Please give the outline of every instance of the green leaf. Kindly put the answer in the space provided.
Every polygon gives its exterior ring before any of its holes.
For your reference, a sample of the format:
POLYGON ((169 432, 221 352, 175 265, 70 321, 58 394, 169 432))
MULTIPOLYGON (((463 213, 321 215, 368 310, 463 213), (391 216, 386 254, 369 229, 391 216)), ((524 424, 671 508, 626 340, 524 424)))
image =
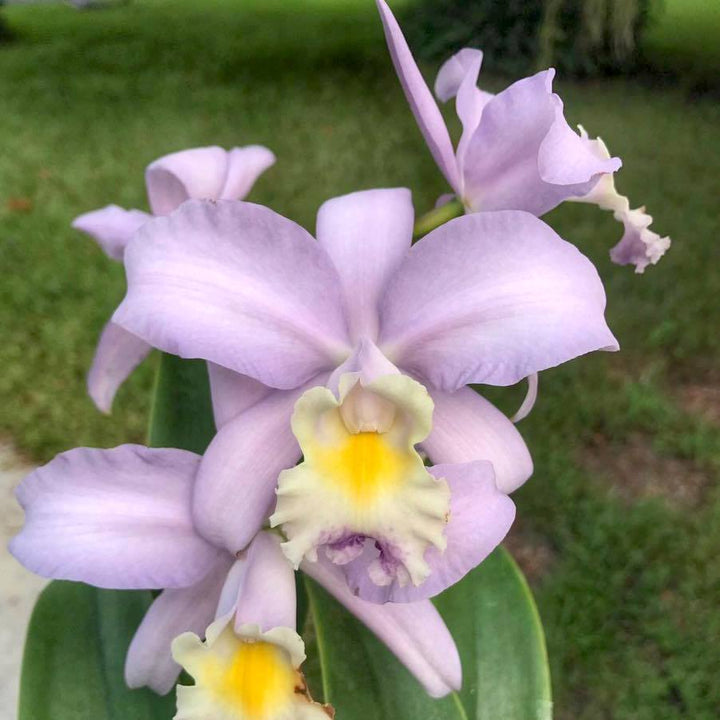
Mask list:
POLYGON ((306 638, 308 645, 308 682, 313 695, 335 706, 338 718, 345 720, 498 720, 548 720, 551 716, 551 696, 549 672, 542 629, 534 602, 524 578, 505 549, 498 549, 478 568, 442 595, 436 603, 455 638, 463 663, 464 681, 462 690, 440 700, 430 699, 418 683, 378 639, 314 582, 306 578, 309 601, 309 614, 306 638))
POLYGON ((460 692, 460 697, 469 717, 478 720, 548 720, 552 717, 551 685, 543 629, 532 594, 522 573, 508 552, 501 546, 463 580, 441 595, 436 603, 457 643, 463 663, 464 685, 460 692))
POLYGON ((185 360, 163 353, 160 359, 156 380, 148 439, 149 445, 153 447, 171 447, 189 450, 202 455, 215 433, 206 361, 198 360, 185 360))
POLYGON ((123 675, 124 658, 131 639, 152 599, 150 592, 127 592, 100 590, 78 583, 54 581, 44 590, 36 605, 30 622, 24 656, 20 692, 19 720, 166 720, 174 715, 174 695, 161 697, 147 689, 131 690, 125 686, 123 675))

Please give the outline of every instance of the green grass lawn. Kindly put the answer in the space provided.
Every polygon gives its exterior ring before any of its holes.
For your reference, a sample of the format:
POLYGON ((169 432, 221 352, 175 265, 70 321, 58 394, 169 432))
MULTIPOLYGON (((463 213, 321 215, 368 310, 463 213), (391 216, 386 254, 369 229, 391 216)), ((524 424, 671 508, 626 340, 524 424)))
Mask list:
MULTIPOLYGON (((130 6, 82 13, 63 6, 12 7, 3 10, 19 39, 0 49, 0 256, 3 278, 0 288, 0 430, 36 461, 78 444, 106 446, 144 439, 153 358, 121 390, 112 417, 99 416, 84 393, 84 378, 99 330, 123 295, 123 271, 68 225, 77 214, 110 203, 145 208, 142 172, 147 163, 162 154, 194 145, 265 143, 277 153, 279 163, 258 183, 252 197, 312 228, 316 209, 327 197, 374 186, 410 185, 418 211, 425 211, 445 189, 411 117, 387 57, 380 27, 370 0, 205 0, 139 0, 130 6)), ((610 322, 624 349, 620 354, 593 356, 543 374, 537 411, 521 425, 536 459, 535 478, 516 494, 520 517, 516 546, 533 580, 547 631, 558 718, 570 720, 709 720, 717 717, 720 620, 720 523, 719 326, 720 266, 717 179, 720 175, 720 106, 709 99, 692 103, 680 89, 655 90, 624 80, 559 85, 570 118, 602 136, 625 163, 617 182, 635 204, 647 204, 658 229, 676 241, 667 258, 642 276, 610 264, 606 253, 621 231, 611 218, 590 207, 576 205, 554 211, 549 222, 593 258, 607 284, 610 322)), ((502 406, 511 410, 520 389, 488 393, 502 406)))

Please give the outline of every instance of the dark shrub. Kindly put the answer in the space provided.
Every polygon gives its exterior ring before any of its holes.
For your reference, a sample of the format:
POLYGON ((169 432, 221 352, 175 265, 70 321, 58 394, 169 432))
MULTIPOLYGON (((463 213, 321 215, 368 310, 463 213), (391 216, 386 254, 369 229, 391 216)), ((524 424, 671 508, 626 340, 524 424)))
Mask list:
POLYGON ((426 59, 444 59, 465 45, 485 50, 485 68, 515 75, 554 65, 562 74, 579 76, 630 71, 636 68, 638 40, 647 22, 651 0, 419 0, 406 11, 402 20, 412 46, 426 59))

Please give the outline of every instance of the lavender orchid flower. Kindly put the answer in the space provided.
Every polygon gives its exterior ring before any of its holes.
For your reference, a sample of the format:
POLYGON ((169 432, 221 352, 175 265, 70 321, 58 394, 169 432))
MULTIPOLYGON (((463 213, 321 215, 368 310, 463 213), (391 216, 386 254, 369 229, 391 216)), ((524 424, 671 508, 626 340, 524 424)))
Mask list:
POLYGON ((400 28, 385 0, 376 0, 393 63, 408 101, 435 161, 467 212, 507 209, 525 210, 539 217, 567 199, 593 203, 612 211, 625 228, 623 239, 611 252, 611 259, 618 264, 634 264, 637 272, 657 262, 669 245, 669 238, 661 238, 647 228, 652 219, 643 209, 631 211, 627 199, 615 192, 612 175, 621 165, 619 158, 612 158, 602 141, 589 139, 584 131, 579 135, 570 128, 564 117, 562 100, 551 90, 555 70, 550 69, 516 82, 497 95, 482 91, 476 86, 483 55, 480 50, 465 48, 454 55, 440 68, 435 85, 435 94, 443 103, 455 97, 457 113, 462 125, 462 134, 455 152, 440 111, 417 66, 400 28))
MULTIPOLYGON (((248 194, 258 177, 276 161, 273 153, 262 146, 252 145, 227 151, 219 147, 206 147, 187 150, 165 156, 151 163, 146 170, 146 183, 149 202, 153 215, 137 210, 127 210, 113 205, 81 215, 73 221, 73 227, 95 239, 110 259, 122 262, 126 245, 135 232, 152 217, 168 214, 189 198, 215 199, 242 199, 248 194)), ((90 396, 101 411, 109 413, 118 388, 150 351, 152 346, 110 321, 102 332, 88 378, 88 388, 90 396)))
POLYGON ((529 453, 517 430, 507 418, 465 384, 472 383, 506 385, 595 349, 616 350, 618 345, 604 321, 605 294, 593 265, 544 223, 526 212, 508 211, 467 215, 445 224, 411 247, 414 213, 407 189, 361 191, 326 202, 319 211, 317 241, 299 226, 264 207, 242 202, 187 202, 172 215, 145 224, 125 250, 129 292, 112 320, 152 345, 182 357, 200 357, 222 366, 221 387, 262 383, 251 404, 236 415, 227 407, 218 411, 220 429, 202 460, 194 493, 193 515, 201 534, 234 553, 246 546, 272 509, 279 472, 295 465, 302 453, 289 421, 297 400, 307 390, 354 370, 359 354, 384 361, 427 386, 434 405, 433 427, 421 446, 435 464, 491 461, 498 490, 507 494, 522 484, 533 471, 529 453))
MULTIPOLYGON (((294 634, 296 605, 293 572, 280 549, 280 538, 266 531, 257 533, 243 552, 236 555, 204 538, 194 526, 191 511, 192 486, 201 458, 187 451, 126 445, 110 450, 79 448, 62 454, 26 477, 16 493, 27 515, 24 529, 11 541, 10 550, 25 567, 45 577, 86 582, 99 587, 123 589, 163 589, 146 614, 130 646, 126 661, 126 679, 131 688, 146 685, 163 694, 171 689, 181 668, 171 657, 172 639, 186 632, 201 635, 212 621, 233 614, 234 631, 240 639, 281 627, 294 634)), ((443 621, 430 602, 377 605, 354 598, 332 568, 315 567, 311 575, 384 641, 433 696, 441 696, 461 686, 461 669, 457 649, 443 621)), ((193 640, 187 637, 175 648, 175 655, 193 672, 193 640)), ((208 645, 213 645, 220 627, 208 633, 208 645)))

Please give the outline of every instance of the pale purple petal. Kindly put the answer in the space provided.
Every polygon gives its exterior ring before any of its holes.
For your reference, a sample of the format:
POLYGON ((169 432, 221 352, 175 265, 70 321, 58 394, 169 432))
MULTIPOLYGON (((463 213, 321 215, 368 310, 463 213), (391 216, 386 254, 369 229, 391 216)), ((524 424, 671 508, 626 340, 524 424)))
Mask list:
POLYGON ((459 178, 451 140, 442 115, 415 61, 399 26, 385 0, 376 0, 381 17, 388 46, 395 69, 413 113, 429 148, 439 168, 455 191, 459 192, 459 178))
POLYGON ((127 248, 125 260, 128 279, 128 293, 112 319, 154 346, 181 357, 200 357, 279 388, 295 388, 322 370, 335 366, 349 354, 341 288, 337 273, 326 253, 304 229, 267 208, 243 202, 221 201, 214 203, 190 200, 168 218, 158 218, 145 225, 127 248))
POLYGON ((634 265, 636 273, 643 273, 648 266, 656 264, 671 245, 670 237, 663 237, 648 228, 652 221, 652 217, 646 213, 643 207, 625 212, 615 212, 615 218, 623 222, 624 233, 619 243, 611 249, 610 256, 613 262, 620 265, 634 265))
POLYGON ((548 70, 518 81, 489 101, 483 108, 481 121, 467 149, 464 161, 464 191, 466 203, 475 211, 511 209, 525 210, 539 216, 570 197, 583 195, 589 192, 602 174, 617 170, 620 165, 619 159, 599 159, 581 138, 569 128, 563 116, 562 103, 551 87, 554 71, 548 70))
POLYGON ((276 391, 230 421, 218 432, 205 453, 198 473, 193 500, 193 513, 199 532, 219 546, 225 546, 233 555, 245 548, 267 519, 274 503, 278 475, 282 470, 293 466, 302 454, 290 426, 290 420, 296 400, 305 388, 287 392, 276 391))
POLYGON ((221 191, 220 199, 241 200, 247 196, 260 175, 275 163, 276 159, 274 154, 267 148, 257 145, 252 145, 239 148, 233 148, 227 154, 228 167, 224 185, 221 191))
POLYGON ((439 99, 444 102, 456 95, 456 111, 464 129, 456 151, 457 163, 462 183, 463 169, 468 146, 480 122, 484 107, 494 95, 482 91, 476 86, 483 57, 483 53, 479 50, 465 47, 443 64, 436 79, 435 92, 439 99))
POLYGON ((187 587, 202 578, 218 558, 219 552, 194 531, 190 510, 191 490, 199 460, 197 455, 181 450, 151 449, 135 445, 124 445, 110 450, 78 448, 62 454, 29 475, 18 488, 17 497, 26 514, 24 528, 11 542, 10 551, 27 568, 44 577, 80 581, 101 587, 123 589, 141 589, 187 587))
POLYGON ((111 321, 103 329, 87 379, 87 383, 89 394, 98 409, 105 413, 109 413, 117 390, 137 366, 147 357, 152 347, 142 340, 111 321))
POLYGON ((506 211, 466 215, 444 224, 414 245, 403 265, 391 280, 381 307, 381 333, 379 347, 391 361, 405 371, 425 379, 435 388, 452 391, 472 382, 508 386, 533 373, 554 366, 594 350, 616 350, 618 346, 604 320, 605 291, 594 267, 576 248, 562 240, 549 226, 527 213, 506 211))
POLYGON ((501 491, 509 493, 521 486, 533 473, 533 463, 526 444, 514 424, 487 400, 468 386, 452 393, 431 390, 431 396, 434 402, 433 429, 421 446, 434 464, 465 463, 480 460, 489 461, 493 466, 497 484, 501 491))
POLYGON ((376 338, 378 330, 378 303, 388 279, 399 266, 410 247, 413 233, 414 213, 410 191, 404 188, 362 191, 331 199, 321 206, 317 219, 317 240, 329 255, 338 272, 343 286, 351 340, 355 342, 362 337, 376 338))
POLYGON ((296 625, 296 595, 294 570, 280 548, 281 538, 274 533, 259 532, 248 547, 245 561, 246 567, 237 595, 235 621, 236 629, 245 624, 258 625, 263 632, 276 627, 288 627, 294 629, 296 625))
POLYGON ((445 61, 438 72, 434 88, 435 94, 442 103, 456 96, 465 77, 471 71, 475 73, 475 82, 477 82, 477 73, 482 62, 483 54, 481 50, 472 48, 463 48, 445 61), (477 72, 474 70, 477 65, 477 72))
POLYGON ((125 661, 125 679, 128 686, 132 688, 147 686, 160 694, 166 694, 173 688, 181 668, 171 657, 171 644, 174 638, 185 632, 193 632, 202 637, 206 629, 214 619, 220 592, 234 558, 224 553, 206 575, 191 587, 165 590, 156 598, 144 617, 130 644, 125 661))
POLYGON ((72 222, 72 227, 92 237, 110 258, 118 261, 122 261, 126 245, 137 230, 153 216, 138 210, 126 210, 116 205, 109 205, 104 208, 89 212, 79 216, 72 222))
POLYGON ((539 379, 538 373, 534 373, 527 378, 528 383, 527 392, 520 406, 516 412, 511 418, 512 423, 518 423, 529 415, 533 408, 537 400, 539 379))
POLYGON ((268 395, 272 389, 249 377, 212 363, 207 363, 215 424, 217 429, 221 428, 239 413, 243 412, 268 395))
POLYGON ((220 198, 227 175, 227 152, 222 148, 214 146, 190 149, 170 154, 160 158, 149 165, 145 174, 149 203, 154 215, 166 215, 171 213, 187 200, 192 198, 216 200, 220 198))
POLYGON ((204 147, 185 150, 162 157, 149 165, 146 171, 146 183, 150 205, 155 215, 168 215, 188 199, 218 200, 223 199, 242 199, 248 194, 258 177, 275 162, 275 155, 264 146, 252 145, 227 151, 219 147, 204 147))
POLYGON ((370 579, 367 568, 374 550, 377 557, 378 550, 368 545, 365 554, 344 566, 351 590, 361 598, 375 603, 396 602, 414 602, 435 596, 461 579, 488 556, 504 538, 511 526, 515 516, 515 506, 508 496, 498 490, 492 466, 489 462, 477 461, 473 463, 437 465, 429 469, 436 478, 446 480, 451 490, 450 514, 446 530, 447 548, 443 551, 431 546, 426 552, 425 558, 431 569, 429 577, 418 586, 408 585, 401 587, 395 582, 386 586, 379 586, 370 579))
POLYGON ((379 637, 418 680, 432 697, 440 697, 460 688, 462 681, 462 670, 459 656, 455 643, 440 614, 428 600, 401 604, 390 603, 379 605, 359 599, 350 593, 341 570, 327 561, 303 562, 302 570, 319 583, 372 631, 379 637))

